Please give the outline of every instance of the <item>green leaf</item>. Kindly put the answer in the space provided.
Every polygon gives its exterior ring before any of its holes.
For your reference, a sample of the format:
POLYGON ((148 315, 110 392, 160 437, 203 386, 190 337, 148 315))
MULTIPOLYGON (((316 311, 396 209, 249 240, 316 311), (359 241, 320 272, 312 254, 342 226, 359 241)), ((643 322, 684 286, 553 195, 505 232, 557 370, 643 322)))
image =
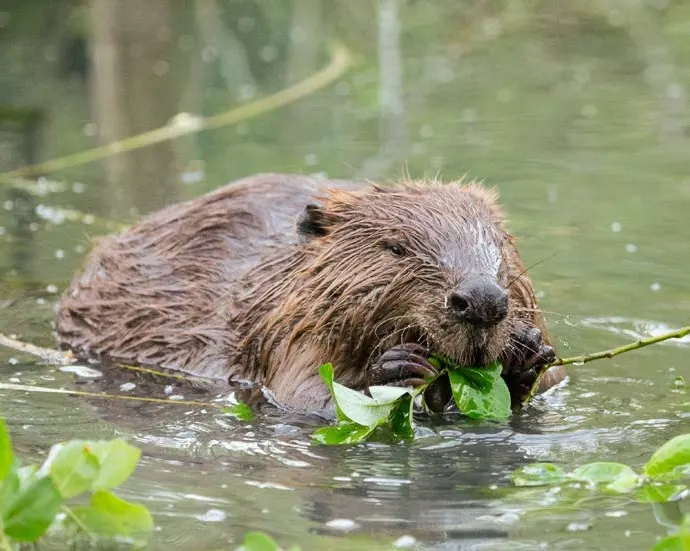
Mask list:
POLYGON ((484 368, 465 368, 448 370, 452 393, 459 411, 466 416, 475 419, 508 419, 511 414, 511 402, 510 393, 506 384, 500 376, 501 368, 499 363, 492 366, 484 368))
POLYGON ((0 520, 4 517, 9 509, 20 494, 20 488, 21 488, 19 475, 16 470, 11 470, 5 479, 0 485, 0 520))
POLYGON ((8 475, 12 466, 14 458, 12 448, 11 439, 4 420, 0 417, 0 482, 2 482, 8 475))
POLYGON ((558 466, 550 463, 533 463, 516 470, 512 476, 512 481, 515 486, 539 486, 557 484, 562 483, 568 480, 566 473, 558 466))
POLYGON ((22 542, 31 542, 36 540, 44 534, 54 519, 62 502, 62 498, 50 477, 43 477, 34 482, 16 498, 4 515, 5 532, 9 537, 22 542))
POLYGON ((99 474, 92 486, 92 490, 107 490, 115 488, 124 483, 131 475, 135 470, 141 455, 141 451, 137 448, 128 444, 124 440, 118 439, 110 441, 98 441, 88 442, 92 453, 97 457, 100 465, 99 474))
POLYGON ((407 394, 409 395, 411 391, 410 388, 390 386, 372 386, 368 389, 372 399, 373 399, 380 403, 391 402, 395 401, 407 394))
POLYGON ((652 551, 690 551, 690 515, 685 515, 684 519, 680 526, 677 534, 669 536, 659 541, 652 551))
POLYGON ((388 421, 395 436, 401 439, 411 439, 414 437, 413 406, 413 397, 408 392, 400 397, 390 413, 388 421))
POLYGON ((644 486, 637 491, 636 496, 637 500, 644 503, 665 503, 671 501, 673 498, 678 496, 682 491, 686 489, 685 485, 664 484, 664 485, 644 486))
POLYGON ((346 421, 342 421, 334 426, 327 426, 319 428, 313 433, 312 438, 318 443, 327 445, 350 444, 358 443, 365 440, 377 427, 371 427, 363 426, 353 422, 346 421))
POLYGON ((56 446, 50 453, 55 455, 49 465, 49 472, 56 487, 64 499, 69 499, 90 490, 99 473, 100 464, 98 458, 94 455, 86 442, 82 441, 73 441, 56 446))
POLYGON ((593 462, 581 466, 574 470, 569 476, 574 479, 583 482, 591 484, 608 484, 616 482, 618 480, 624 480, 637 479, 636 473, 628 466, 624 464, 611 462, 593 462))
POLYGON ((690 434, 683 434, 673 438, 664 444, 655 452, 647 463, 644 468, 644 473, 653 478, 669 473, 680 466, 690 464, 690 434))
POLYGON ((244 536, 242 547, 243 551, 278 551, 279 548, 276 542, 269 536, 261 532, 247 532, 244 536))
POLYGON ((324 364, 320 369, 320 375, 331 391, 336 407, 337 415, 339 420, 351 421, 369 427, 375 427, 385 422, 399 397, 407 391, 403 392, 397 389, 393 391, 388 389, 384 391, 379 387, 374 391, 382 398, 375 399, 364 394, 341 385, 333 380, 333 369, 331 364, 324 364))
POLYGON ((70 508, 66 522, 75 528, 86 532, 90 535, 109 538, 116 537, 125 537, 138 538, 150 534, 154 528, 154 522, 146 507, 130 503, 118 497, 107 491, 99 490, 93 494, 89 505, 70 508))
POLYGON ((254 414, 251 408, 247 404, 243 402, 239 402, 239 403, 228 406, 223 407, 221 411, 225 414, 233 417, 241 421, 250 421, 254 418, 254 414))

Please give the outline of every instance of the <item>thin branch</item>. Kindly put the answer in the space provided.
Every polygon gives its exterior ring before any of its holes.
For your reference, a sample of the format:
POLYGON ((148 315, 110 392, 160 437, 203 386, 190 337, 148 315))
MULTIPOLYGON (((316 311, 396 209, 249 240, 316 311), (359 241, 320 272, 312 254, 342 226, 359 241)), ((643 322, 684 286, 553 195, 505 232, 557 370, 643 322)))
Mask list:
POLYGON ((615 348, 588 354, 564 358, 559 358, 554 362, 548 365, 545 369, 554 366, 573 364, 580 365, 595 360, 609 358, 609 359, 624 353, 667 340, 677 338, 682 338, 690 334, 690 325, 678 330, 653 337, 643 339, 615 348))
POLYGON ((160 403, 168 405, 178 405, 198 407, 205 407, 219 409, 223 409, 226 405, 207 402, 184 400, 174 400, 159 398, 131 396, 125 395, 116 395, 104 393, 94 393, 67 389, 55 388, 9 383, 0 383, 0 390, 4 390, 55 394, 59 394, 83 397, 145 402, 154 403, 160 403))
POLYGON ((206 118, 185 114, 179 114, 168 125, 105 145, 34 165, 24 167, 0 174, 0 183, 9 182, 16 178, 49 173, 89 163, 94 161, 205 130, 227 126, 274 110, 299 100, 334 82, 347 71, 351 63, 351 58, 348 49, 337 43, 332 49, 332 56, 329 65, 317 73, 287 88, 276 93, 220 114, 206 118))

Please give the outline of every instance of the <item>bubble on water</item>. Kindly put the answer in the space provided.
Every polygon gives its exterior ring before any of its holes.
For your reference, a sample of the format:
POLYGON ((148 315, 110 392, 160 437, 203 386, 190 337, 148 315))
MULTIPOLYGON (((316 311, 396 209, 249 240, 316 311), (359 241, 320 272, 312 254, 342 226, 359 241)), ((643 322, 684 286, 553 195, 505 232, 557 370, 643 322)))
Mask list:
POLYGON ((410 549, 416 546, 417 540, 413 536, 409 535, 402 535, 392 543, 393 547, 401 549, 410 549))
POLYGON ((482 29, 484 33, 487 38, 495 38, 499 36, 502 32, 503 28, 501 21, 499 19, 491 17, 486 17, 483 22, 482 29))
POLYGON ((119 389, 123 392, 127 392, 132 390, 136 388, 137 385, 133 383, 129 382, 130 383, 124 383, 120 385, 119 389))
POLYGON ((625 537, 630 537, 631 535, 631 531, 626 529, 624 533, 625 537))
POLYGON ((422 137, 427 139, 432 137, 434 134, 433 126, 429 124, 425 124, 427 125, 423 125, 420 129, 420 134, 422 137))
POLYGON ((84 125, 83 130, 83 134, 88 137, 92 137, 97 135, 98 133, 98 126, 97 124, 93 122, 89 122, 84 125))
POLYGON ((685 93, 684 87, 678 83, 672 83, 667 86, 666 90, 666 94, 668 98, 675 99, 681 99, 684 97, 685 93))
POLYGON ((76 253, 77 253, 81 254, 85 252, 85 247, 86 246, 78 244, 80 245, 76 245, 74 249, 76 253))
POLYGON ((87 366, 79 365, 67 365, 59 368, 61 372, 72 373, 80 377, 85 378, 99 378, 103 376, 102 372, 87 366))
POLYGON ((611 225, 611 231, 615 233, 619 233, 622 229, 622 224, 618 222, 613 222, 611 225))
POLYGON ((16 384, 20 384, 21 383, 21 379, 16 377, 12 377, 8 379, 10 383, 16 384))
POLYGON ((656 292, 660 291, 661 289, 661 284, 657 282, 653 282, 649 287, 651 291, 656 292))
POLYGON ((171 395, 174 391, 174 389, 173 385, 166 385, 164 389, 164 393, 167 395, 171 395))
POLYGON ((64 250, 60 249, 57 249, 54 254, 55 254, 55 257, 59 259, 63 259, 65 255, 65 254, 64 250))
POLYGON ((39 226, 38 223, 34 222, 31 222, 29 226, 30 231, 35 232, 39 230, 39 226))
POLYGON ((250 100, 254 98, 256 94, 256 90, 254 86, 250 84, 245 84, 240 87, 239 92, 239 97, 242 101, 246 101, 250 100))
POLYGON ((247 16, 241 16, 238 21, 238 29, 244 33, 248 33, 252 31, 255 27, 256 22, 254 18, 247 16))
POLYGON ((570 522, 572 523, 568 524, 567 529, 570 532, 574 532, 585 531, 590 530, 592 526, 590 524, 586 523, 570 522))
POLYGON ((309 153, 305 155, 304 161, 306 165, 310 166, 314 166, 319 163, 318 162, 318 156, 314 153, 309 153))
POLYGON ((500 103, 508 104, 512 102, 513 98, 513 92, 508 88, 504 88, 499 90, 497 94, 497 98, 500 103))
POLYGON ((350 519, 334 519, 325 523, 325 526, 332 529, 345 532, 355 530, 359 525, 354 521, 350 519))
POLYGON ((154 63, 153 72, 155 75, 160 77, 165 75, 169 72, 170 68, 170 62, 163 60, 159 60, 154 63))
POLYGON ((305 31, 299 27, 294 27, 290 33, 290 38, 292 42, 296 44, 304 42, 307 36, 305 31))
POLYGON ((227 513, 221 510, 217 509, 210 509, 201 515, 197 515, 196 517, 199 521, 206 522, 221 522, 227 519, 227 513))
POLYGON ((12 357, 7 362, 11 365, 17 365, 19 362, 18 358, 12 357))
POLYGON ((617 510, 615 511, 610 511, 605 513, 606 516, 614 518, 617 518, 625 516, 629 513, 623 510, 617 510))
POLYGON ((201 56, 203 62, 208 63, 214 60, 218 56, 218 52, 215 46, 209 44, 202 49, 201 56))
POLYGON ((58 292, 58 288, 57 286, 53 284, 49 284, 46 288, 46 291, 49 293, 54 294, 58 292))
POLYGON ((170 395, 168 398, 173 401, 180 401, 184 400, 184 396, 182 395, 170 395))
POLYGON ((14 206, 14 202, 10 200, 6 200, 3 204, 3 208, 7 211, 9 211, 13 210, 14 206))
POLYGON ((267 45, 260 49, 259 55, 261 60, 267 63, 271 62, 277 59, 278 55, 278 50, 275 46, 271 45, 267 45))
POLYGON ((635 253, 637 250, 637 245, 636 245, 632 243, 629 243, 625 245, 625 248, 626 252, 631 253, 635 253))
POLYGON ((78 194, 83 193, 86 189, 86 185, 83 183, 79 182, 75 182, 72 186, 72 190, 73 192, 78 194))
POLYGON ((40 297, 36 299, 36 303, 39 305, 43 305, 47 302, 46 301, 43 297, 40 297))
POLYGON ((91 225, 95 222, 95 218, 94 215, 88 214, 87 214, 83 216, 82 221, 84 224, 91 225))
POLYGON ((583 117, 589 118, 593 118, 597 116, 598 114, 598 110, 596 106, 592 104, 590 104, 583 106, 581 110, 581 113, 583 117))

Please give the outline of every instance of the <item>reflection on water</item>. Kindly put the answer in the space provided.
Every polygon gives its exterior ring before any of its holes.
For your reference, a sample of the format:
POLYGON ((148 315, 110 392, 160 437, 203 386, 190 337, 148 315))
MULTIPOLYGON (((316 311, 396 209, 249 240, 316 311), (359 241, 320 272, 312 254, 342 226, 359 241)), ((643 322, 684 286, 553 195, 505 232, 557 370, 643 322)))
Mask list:
MULTIPOLYGON (((210 116, 271 93, 308 76, 327 64, 330 43, 338 39, 355 54, 355 67, 331 86, 281 110, 225 127, 0 188, 0 330, 40 344, 52 345, 51 325, 54 301, 96 237, 146 211, 200 194, 234 178, 262 171, 286 171, 389 180, 404 173, 455 178, 467 173, 497 186, 537 287, 561 356, 609 348, 689 323, 690 310, 687 214, 690 204, 687 168, 690 10, 683 2, 407 2, 396 0, 373 2, 205 0, 184 3, 137 0, 39 3, 7 0, 0 9, 0 172, 79 151, 164 125, 181 112, 210 116)), ((312 446, 310 436, 320 419, 286 415, 264 406, 249 424, 226 418, 211 408, 112 401, 0 390, 0 413, 7 418, 21 454, 35 458, 61 439, 126 437, 144 449, 143 464, 125 490, 125 497, 147 503, 160 526, 155 548, 230 549, 247 529, 267 530, 287 545, 298 541, 304 549, 378 549, 416 541, 422 549, 648 549, 665 530, 649 506, 613 499, 585 499, 578 508, 538 510, 554 496, 510 491, 509 472, 528 461, 550 461, 568 468, 591 460, 612 459, 640 466, 659 444, 688 427, 688 393, 675 378, 690 380, 688 338, 572 369, 570 380, 506 423, 477 423, 457 418, 423 419, 415 442, 330 448, 312 446)), ((87 389, 209 401, 228 392, 123 374, 81 378, 0 350, 0 381, 16 384, 87 389)))

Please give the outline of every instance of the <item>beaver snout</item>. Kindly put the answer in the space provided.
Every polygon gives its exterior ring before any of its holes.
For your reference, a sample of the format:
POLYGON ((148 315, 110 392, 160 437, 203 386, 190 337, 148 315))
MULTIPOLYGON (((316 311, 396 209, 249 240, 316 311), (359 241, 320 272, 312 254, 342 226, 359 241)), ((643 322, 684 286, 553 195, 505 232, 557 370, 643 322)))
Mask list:
POLYGON ((487 328, 495 326, 507 316, 508 310, 508 293, 490 278, 471 278, 465 281, 447 296, 447 305, 454 315, 463 321, 476 327, 487 328))

